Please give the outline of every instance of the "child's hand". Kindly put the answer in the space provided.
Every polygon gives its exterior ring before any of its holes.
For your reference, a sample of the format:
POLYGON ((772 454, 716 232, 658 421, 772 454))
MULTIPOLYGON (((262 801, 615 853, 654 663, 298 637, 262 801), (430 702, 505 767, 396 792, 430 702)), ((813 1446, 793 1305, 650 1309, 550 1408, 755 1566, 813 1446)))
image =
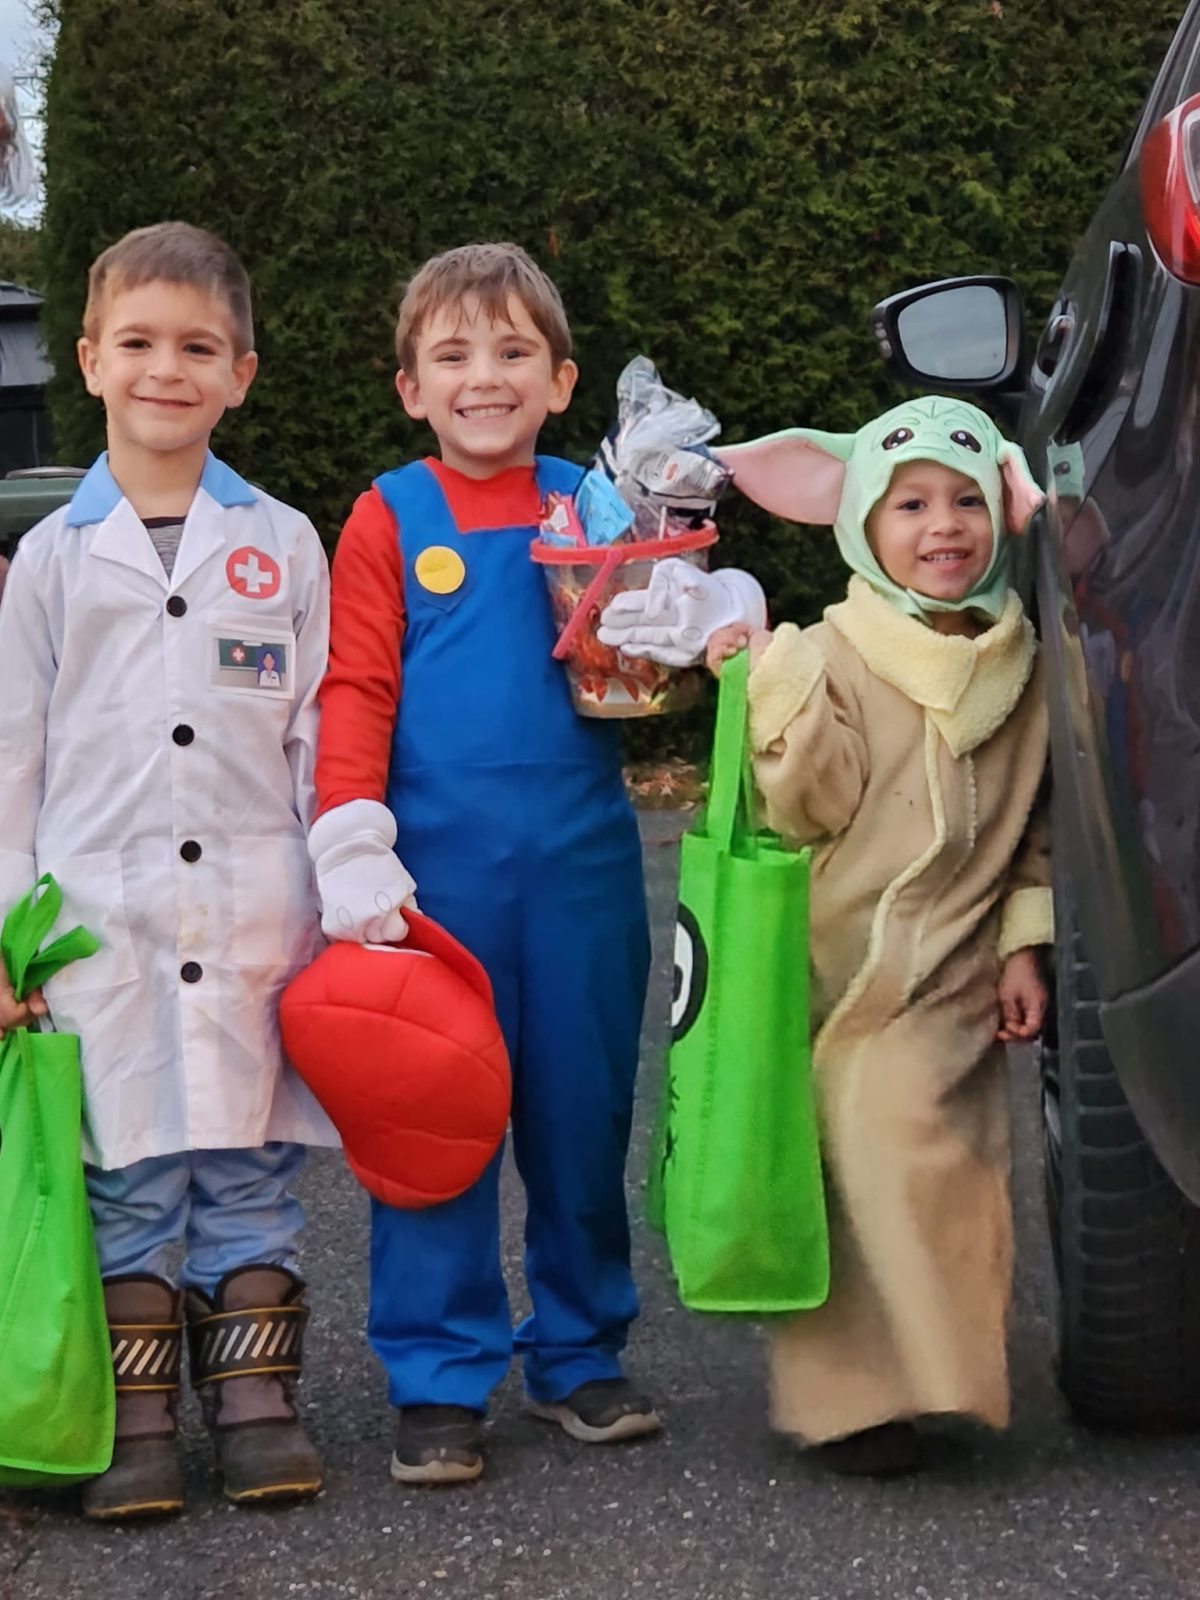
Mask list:
POLYGON ((998 988, 1001 1017, 997 1038, 1000 1042, 1028 1041, 1037 1037, 1044 1023, 1048 1004, 1048 991, 1042 978, 1038 956, 1032 947, 1015 951, 1004 963, 998 988))
POLYGON ((49 1009, 40 988, 33 990, 24 1002, 18 1002, 7 978, 0 969, 0 1040, 11 1029, 27 1025, 32 1019, 46 1015, 49 1009))
POLYGON ((706 665, 713 676, 719 676, 721 664, 744 648, 749 648, 751 669, 755 666, 771 641, 772 635, 768 630, 751 628, 744 623, 735 623, 716 630, 710 638, 706 648, 706 665))

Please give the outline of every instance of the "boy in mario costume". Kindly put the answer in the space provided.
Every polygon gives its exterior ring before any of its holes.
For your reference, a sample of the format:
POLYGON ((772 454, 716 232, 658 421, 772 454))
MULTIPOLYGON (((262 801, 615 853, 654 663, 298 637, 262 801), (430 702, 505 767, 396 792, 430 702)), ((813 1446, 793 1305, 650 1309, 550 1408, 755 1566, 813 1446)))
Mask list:
POLYGON ((581 469, 534 452, 544 417, 566 410, 576 377, 565 314, 555 287, 520 248, 473 244, 431 259, 410 282, 399 313, 397 389, 409 415, 430 423, 441 454, 384 474, 353 506, 334 563, 330 668, 324 685, 317 769, 318 813, 309 838, 328 937, 375 942, 404 938, 403 905, 414 902, 462 941, 487 967, 513 1067, 513 1144, 527 1199, 526 1271, 534 1312, 513 1332, 499 1252, 498 1154, 477 1184, 454 1201, 415 1211, 372 1203, 370 1336, 400 1415, 392 1478, 415 1485, 471 1480, 482 1472, 481 1432, 490 1394, 520 1349, 530 1410, 590 1444, 648 1435, 660 1427, 651 1402, 621 1374, 620 1355, 638 1306, 630 1270, 624 1175, 648 963, 648 941, 638 831, 622 785, 616 729, 574 713, 563 669, 550 656, 556 638, 544 578, 528 556, 544 495, 575 490, 581 469))

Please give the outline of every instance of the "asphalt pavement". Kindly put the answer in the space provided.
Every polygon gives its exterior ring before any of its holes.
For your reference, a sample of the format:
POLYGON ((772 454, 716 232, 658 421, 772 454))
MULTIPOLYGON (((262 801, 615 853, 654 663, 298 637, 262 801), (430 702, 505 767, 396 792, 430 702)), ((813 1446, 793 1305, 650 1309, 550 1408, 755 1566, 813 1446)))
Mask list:
MULTIPOLYGON (((766 1429, 761 1336, 752 1325, 688 1314, 675 1301, 660 1242, 638 1222, 635 1260, 645 1308, 630 1350, 630 1368, 656 1395, 666 1428, 660 1440, 605 1449, 582 1446, 524 1413, 515 1374, 494 1399, 486 1474, 476 1485, 416 1492, 392 1486, 387 1473, 392 1427, 383 1382, 365 1341, 367 1205, 337 1155, 315 1155, 302 1184, 311 1213, 304 1260, 313 1306, 303 1398, 306 1418, 329 1464, 329 1485, 317 1503, 275 1512, 233 1510, 220 1501, 193 1401, 186 1401, 184 1439, 189 1500, 187 1514, 169 1523, 120 1530, 80 1522, 71 1496, 0 1497, 0 1600, 381 1600, 385 1598, 501 1600, 1017 1600, 1191 1600, 1200 1594, 1200 1449, 1195 1438, 1143 1438, 1087 1432, 1070 1423, 1055 1387, 1052 1366, 1053 1276, 1042 1217, 1035 1074, 1028 1058, 1016 1057, 1012 1076, 1017 1152, 1018 1277, 1011 1343, 1015 1412, 1013 1428, 1000 1438, 963 1426, 938 1435, 925 1473, 892 1484, 829 1478, 766 1429)), ((652 812, 643 819, 656 951, 631 1178, 636 1212, 665 1040, 679 818, 652 812)), ((505 1253, 520 1309, 520 1189, 510 1173, 505 1186, 505 1253)))

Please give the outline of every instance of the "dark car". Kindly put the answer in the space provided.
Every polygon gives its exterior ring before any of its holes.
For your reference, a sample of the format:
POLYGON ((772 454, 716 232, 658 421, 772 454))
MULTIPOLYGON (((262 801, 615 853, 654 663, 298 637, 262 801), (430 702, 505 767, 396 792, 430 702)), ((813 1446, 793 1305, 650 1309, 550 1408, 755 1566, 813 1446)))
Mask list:
POLYGON ((1156 80, 1115 177, 1080 246, 1029 359, 1019 289, 1003 277, 945 280, 896 295, 875 309, 874 332, 892 372, 923 389, 971 391, 989 400, 1019 440, 1050 499, 1032 526, 1026 577, 1043 641, 1050 702, 1055 831, 1057 1032, 1042 1052, 1047 1194, 1059 1283, 1060 1383, 1073 1408, 1088 1420, 1121 1425, 1194 1425, 1200 1421, 1200 697, 1200 0, 1192 0, 1156 80))

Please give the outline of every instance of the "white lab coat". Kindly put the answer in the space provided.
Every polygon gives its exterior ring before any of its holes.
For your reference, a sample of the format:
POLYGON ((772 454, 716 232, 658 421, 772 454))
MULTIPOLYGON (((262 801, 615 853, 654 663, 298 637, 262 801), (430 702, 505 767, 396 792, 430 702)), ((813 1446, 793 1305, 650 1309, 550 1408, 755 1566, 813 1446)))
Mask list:
POLYGON ((311 1095, 283 1060, 276 1017, 280 990, 321 948, 318 909, 305 840, 312 802, 318 689, 327 660, 328 569, 316 531, 303 515, 251 487, 211 455, 185 523, 170 580, 145 529, 100 457, 71 502, 28 533, 19 545, 0 608, 0 915, 46 871, 60 882, 66 903, 60 930, 81 921, 103 941, 100 953, 65 970, 45 991, 56 1028, 81 1037, 86 1111, 84 1158, 108 1169, 190 1148, 253 1147, 273 1139, 335 1145, 338 1137, 311 1095), (229 672, 244 641, 275 646, 285 688, 257 688, 257 671, 229 672))

